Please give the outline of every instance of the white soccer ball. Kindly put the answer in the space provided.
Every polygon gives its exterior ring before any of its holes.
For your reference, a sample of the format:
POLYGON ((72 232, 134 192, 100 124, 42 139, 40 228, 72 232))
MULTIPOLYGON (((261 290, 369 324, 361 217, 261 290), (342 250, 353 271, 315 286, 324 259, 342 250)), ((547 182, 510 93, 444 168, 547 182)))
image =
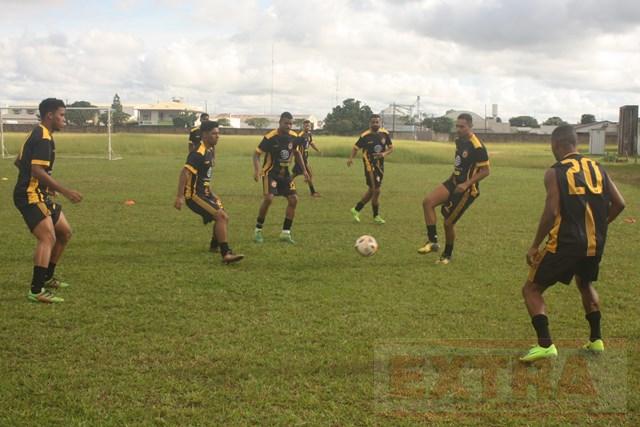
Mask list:
POLYGON ((369 235, 363 235, 357 239, 354 246, 357 252, 361 255, 366 257, 374 255, 378 249, 378 244, 375 238, 369 235))

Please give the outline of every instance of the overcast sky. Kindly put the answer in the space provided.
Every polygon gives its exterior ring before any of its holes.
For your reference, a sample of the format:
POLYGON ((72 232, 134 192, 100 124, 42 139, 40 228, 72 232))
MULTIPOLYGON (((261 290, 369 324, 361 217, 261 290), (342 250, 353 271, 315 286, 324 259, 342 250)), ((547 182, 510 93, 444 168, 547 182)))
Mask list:
POLYGON ((440 116, 449 108, 471 110, 483 115, 485 105, 498 104, 501 118, 530 114, 541 120, 556 115, 575 123, 582 113, 594 113, 598 119, 617 119, 620 105, 640 103, 640 0, 472 0, 462 1, 434 0, 234 0, 185 1, 171 0, 0 0, 0 104, 32 102, 49 96, 108 104, 116 91, 125 104, 149 103, 179 97, 191 105, 208 106, 209 112, 270 113, 273 70, 273 110, 315 114, 323 118, 338 101, 352 96, 368 104, 376 111, 393 102, 412 105, 419 94, 423 112, 440 116))

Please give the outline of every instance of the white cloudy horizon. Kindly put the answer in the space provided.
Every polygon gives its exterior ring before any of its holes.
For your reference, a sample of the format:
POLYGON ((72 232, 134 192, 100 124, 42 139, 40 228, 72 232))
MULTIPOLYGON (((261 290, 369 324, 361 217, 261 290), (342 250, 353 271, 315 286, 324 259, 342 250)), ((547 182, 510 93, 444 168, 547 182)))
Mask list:
POLYGON ((207 106, 210 112, 270 113, 273 71, 273 110, 312 113, 322 118, 345 98, 356 98, 378 111, 392 103, 411 104, 420 95, 422 112, 439 116, 449 109, 471 110, 482 115, 496 103, 502 119, 529 114, 541 121, 554 115, 575 123, 586 112, 600 119, 617 120, 619 106, 640 103, 640 4, 621 0, 532 0, 525 3, 505 0, 473 0, 463 3, 444 0, 304 0, 240 0, 232 3, 219 0, 186 4, 173 0, 115 0, 102 2, 71 0, 0 0, 0 104, 32 102, 52 95, 72 102, 82 100, 108 105, 116 91, 125 104, 152 103, 178 97, 190 105, 207 106))

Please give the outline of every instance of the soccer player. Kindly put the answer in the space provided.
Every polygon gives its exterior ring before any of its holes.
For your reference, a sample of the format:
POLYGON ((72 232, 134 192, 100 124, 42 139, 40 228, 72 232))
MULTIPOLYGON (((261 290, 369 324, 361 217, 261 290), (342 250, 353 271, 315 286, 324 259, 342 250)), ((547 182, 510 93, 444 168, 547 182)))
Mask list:
POLYGON ((229 217, 224 209, 221 201, 211 190, 210 186, 212 177, 213 159, 215 155, 215 150, 219 137, 218 123, 214 121, 205 121, 200 125, 201 140, 202 142, 195 151, 189 153, 186 163, 180 174, 176 199, 174 205, 179 211, 185 203, 192 211, 201 216, 205 225, 215 220, 210 247, 211 252, 220 251, 223 263, 228 264, 240 261, 245 256, 240 254, 234 254, 228 244, 228 225, 229 217))
POLYGON ((379 115, 375 114, 370 117, 370 128, 361 134, 359 138, 353 147, 346 165, 351 167, 354 157, 358 150, 362 150, 365 178, 368 189, 354 208, 350 211, 355 221, 360 222, 360 212, 365 205, 370 201, 372 206, 374 222, 381 225, 386 222, 379 214, 379 200, 384 173, 384 158, 393 152, 394 148, 388 131, 381 127, 381 119, 379 115))
POLYGON ((423 199, 423 207, 424 217, 427 228, 427 241, 425 245, 417 250, 420 254, 426 254, 440 250, 436 228, 436 218, 435 207, 442 205, 441 212, 443 216, 446 241, 445 249, 436 263, 445 265, 450 263, 453 251, 455 236, 455 225, 462 215, 479 196, 479 182, 490 174, 488 151, 483 144, 472 131, 473 124, 471 115, 464 113, 458 116, 456 126, 457 138, 455 142, 456 146, 454 165, 454 170, 451 176, 423 199))
POLYGON ((551 137, 551 148, 557 162, 545 172, 546 201, 534 240, 526 255, 527 262, 530 267, 529 276, 522 289, 524 300, 538 338, 538 345, 533 347, 519 360, 526 362, 557 356, 557 350, 551 339, 543 295, 545 290, 559 281, 568 285, 573 277, 581 295, 582 303, 590 329, 590 338, 583 348, 588 351, 599 353, 605 350, 600 327, 601 317, 598 295, 592 284, 598 279, 599 266, 604 250, 608 226, 625 208, 624 199, 607 173, 594 161, 579 154, 577 150, 577 137, 572 125, 563 125, 554 130, 551 137), (547 241, 542 251, 538 248, 547 234, 547 241))
POLYGON ((200 126, 193 127, 190 132, 189 137, 189 141, 188 148, 189 152, 195 151, 199 146, 201 142, 201 127, 203 123, 209 121, 210 117, 208 113, 202 113, 200 116, 200 126))
POLYGON ((57 279, 53 273, 72 235, 71 228, 62 210, 62 206, 52 198, 57 192, 75 204, 82 200, 82 196, 79 192, 69 189, 61 184, 51 176, 55 159, 55 145, 52 134, 65 126, 65 105, 63 101, 55 98, 47 98, 40 103, 39 108, 41 122, 31 133, 21 149, 15 162, 19 170, 18 178, 14 191, 14 203, 37 241, 34 257, 34 265, 31 286, 28 298, 31 302, 52 303, 64 302, 63 298, 55 295, 54 291, 69 285, 57 279))
POLYGON ((289 172, 289 164, 293 156, 301 170, 307 182, 309 178, 301 152, 296 148, 301 142, 297 133, 291 130, 293 116, 288 112, 283 112, 280 117, 278 128, 266 134, 253 155, 254 179, 257 183, 262 176, 263 184, 263 201, 260 207, 254 234, 255 243, 263 243, 264 239, 262 231, 264 222, 269 208, 275 196, 281 196, 286 197, 288 202, 282 231, 280 235, 280 240, 291 244, 295 243, 291 235, 291 229, 297 203, 297 197, 295 184, 289 172), (265 156, 262 168, 260 170, 260 157, 264 152, 265 156))
MULTIPOLYGON (((313 141, 312 136, 312 125, 310 120, 304 120, 303 124, 303 128, 299 134, 301 144, 297 148, 302 152, 303 156, 304 165, 310 178, 307 181, 310 191, 312 197, 320 197, 320 194, 315 189, 313 182, 313 173, 308 162, 309 151, 309 147, 313 148, 317 153, 321 153, 313 141)), ((303 175, 303 169, 296 163, 293 169, 293 175, 292 180, 295 180, 296 176, 303 175)))

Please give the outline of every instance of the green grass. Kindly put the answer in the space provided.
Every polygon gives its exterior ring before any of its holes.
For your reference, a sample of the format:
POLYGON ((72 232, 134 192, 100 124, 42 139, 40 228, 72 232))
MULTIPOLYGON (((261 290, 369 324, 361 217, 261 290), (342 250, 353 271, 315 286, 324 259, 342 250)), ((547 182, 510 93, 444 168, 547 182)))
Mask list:
MULTIPOLYGON (((376 227, 366 206, 361 224, 352 224, 348 210, 365 190, 362 166, 345 167, 353 138, 317 137, 324 155, 311 158, 321 199, 311 199, 302 180, 298 182, 300 200, 293 229, 296 246, 285 246, 276 242, 286 204, 277 199, 267 217, 264 246, 251 243, 254 223, 261 197, 261 186, 252 180, 251 154, 259 141, 254 137, 223 137, 220 142, 213 186, 230 216, 230 244, 248 257, 239 265, 225 266, 207 251, 210 232, 188 209, 178 212, 172 207, 179 173, 186 154, 187 136, 115 134, 114 149, 124 160, 76 159, 70 155, 105 153, 105 136, 62 134, 56 136, 58 155, 54 177, 86 195, 78 206, 61 200, 75 234, 59 267, 59 275, 74 286, 63 292, 66 303, 47 307, 26 302, 34 242, 11 200, 16 171, 11 161, 0 161, 0 191, 1 293, 0 300, 0 425, 243 425, 250 424, 305 425, 407 425, 435 420, 416 414, 410 416, 377 412, 374 400, 374 350, 383 342, 459 339, 535 341, 519 290, 528 272, 523 257, 532 239, 543 204, 543 172, 554 161, 547 146, 531 144, 488 144, 493 166, 491 176, 482 183, 482 195, 459 223, 454 263, 446 267, 433 265, 434 258, 415 254, 424 237, 421 203, 423 195, 451 173, 452 144, 396 141, 397 150, 388 161, 380 209, 388 224, 376 227), (374 234, 382 249, 372 258, 360 258, 351 246, 361 234, 374 234), (125 199, 135 199, 136 206, 123 206, 125 199)), ((626 224, 621 219, 612 224, 598 288, 603 302, 603 326, 606 337, 626 339, 628 352, 626 423, 638 425, 640 406, 640 360, 638 356, 640 281, 638 267, 640 223, 626 224)), ((552 333, 556 338, 584 338, 587 327, 576 290, 558 285, 547 293, 552 333)), ((622 217, 640 217, 640 165, 606 164, 629 204, 622 217)), ((469 424, 563 424, 569 422, 559 408, 543 418, 526 419, 489 412, 452 421, 469 424)), ((25 135, 8 135, 8 150, 15 154, 25 135)), ((604 420, 589 415, 577 421, 620 425, 620 420, 604 420)))

